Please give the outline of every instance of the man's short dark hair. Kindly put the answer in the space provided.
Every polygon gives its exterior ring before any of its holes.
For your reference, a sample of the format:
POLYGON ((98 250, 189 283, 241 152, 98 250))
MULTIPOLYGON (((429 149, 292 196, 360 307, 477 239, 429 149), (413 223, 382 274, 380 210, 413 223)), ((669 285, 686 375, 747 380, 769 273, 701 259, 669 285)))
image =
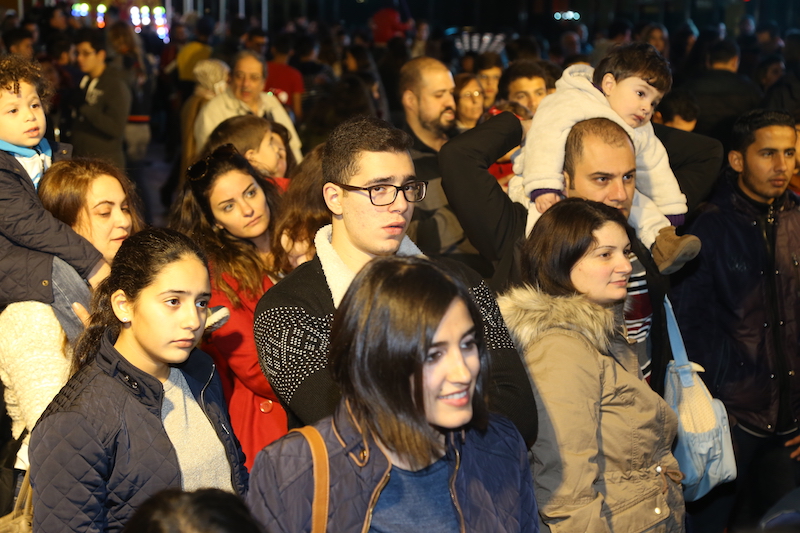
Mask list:
POLYGON ((423 56, 411 60, 405 63, 400 70, 399 82, 398 85, 400 98, 408 89, 417 94, 423 82, 423 73, 430 69, 442 69, 447 70, 446 66, 438 60, 430 57, 423 56))
POLYGON ((378 152, 407 153, 414 142, 408 134, 385 121, 372 116, 359 116, 346 121, 334 129, 325 144, 322 156, 323 177, 326 183, 348 184, 351 177, 359 172, 359 157, 362 152, 378 152))
POLYGON ((543 79, 546 83, 549 75, 537 60, 524 59, 515 61, 503 72, 498 85, 498 99, 509 99, 509 85, 514 81, 521 78, 534 78, 538 77, 543 79))
POLYGON ((73 41, 76 46, 84 42, 87 42, 95 52, 106 51, 106 40, 104 32, 100 29, 88 28, 83 28, 77 32, 73 41))
POLYGON ((556 81, 561 78, 564 69, 551 61, 545 60, 538 60, 537 62, 546 74, 545 81, 547 90, 554 90, 556 81))
POLYGON ((520 60, 536 60, 541 58, 541 47, 535 38, 531 36, 522 36, 509 42, 506 46, 506 54, 510 62, 514 62, 520 60))
POLYGON ((678 89, 668 92, 658 105, 657 111, 661 113, 662 117, 664 123, 671 122, 678 116, 684 120, 690 122, 696 120, 699 113, 699 106, 693 94, 686 90, 678 89))
POLYGON ((737 44, 732 39, 725 39, 716 42, 711 45, 708 50, 708 60, 711 65, 718 63, 726 63, 730 61, 735 57, 740 57, 740 50, 737 44))
POLYGON ((593 118, 576 123, 569 132, 565 145, 565 151, 564 170, 570 178, 570 188, 573 188, 572 183, 575 173, 575 167, 582 159, 584 142, 587 137, 597 137, 606 144, 615 147, 623 146, 627 144, 633 148, 633 144, 627 132, 618 124, 606 118, 593 118))
POLYGON ((653 46, 646 43, 635 42, 612 47, 606 55, 600 62, 594 72, 593 81, 596 86, 601 86, 604 75, 611 73, 618 83, 630 77, 639 77, 662 93, 667 93, 672 86, 672 76, 669 64, 653 46))
POLYGON ((5 48, 10 51, 10 48, 27 39, 33 39, 33 34, 29 30, 22 28, 15 28, 2 33, 2 38, 5 48))
POLYGON ((479 72, 483 70, 487 70, 496 67, 501 69, 501 72, 505 67, 502 58, 500 55, 494 52, 485 52, 478 55, 475 61, 475 73, 479 72))
POLYGON ((317 40, 312 36, 304 35, 299 37, 296 43, 295 48, 296 55, 301 58, 309 56, 319 45, 317 40))
POLYGON ((755 142, 755 132, 760 129, 772 126, 786 126, 793 129, 795 128, 795 120, 789 112, 781 110, 759 109, 755 109, 744 114, 738 118, 733 127, 731 138, 731 149, 741 153, 745 154, 749 146, 755 142))
POLYGON ((274 38, 272 45, 276 52, 283 55, 287 55, 293 50, 294 44, 294 38, 291 34, 287 33, 281 33, 274 38))
POLYGON ((56 35, 49 39, 46 45, 46 50, 47 56, 54 60, 58 60, 63 53, 69 53, 73 44, 68 37, 61 35, 56 35))

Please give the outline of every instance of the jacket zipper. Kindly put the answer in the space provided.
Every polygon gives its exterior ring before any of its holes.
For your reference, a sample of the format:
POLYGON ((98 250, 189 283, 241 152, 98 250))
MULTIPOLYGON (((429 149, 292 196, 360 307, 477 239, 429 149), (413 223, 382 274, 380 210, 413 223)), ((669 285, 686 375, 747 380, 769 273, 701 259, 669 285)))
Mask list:
MULTIPOLYGON (((201 390, 200 395, 200 406, 203 412, 222 443, 227 455, 231 471, 232 489, 237 490, 237 485, 235 477, 236 475, 236 469, 230 459, 230 451, 225 441, 221 438, 216 428, 216 426, 208 414, 206 408, 206 404, 204 398, 205 391, 210 384, 215 373, 216 365, 212 363, 212 370, 207 381, 201 390)), ((220 425, 225 434, 230 436, 230 432, 223 421, 220 420, 220 425)))
POLYGON ((450 494, 457 511, 458 515, 461 533, 466 533, 465 523, 462 510, 458 501, 455 488, 455 480, 460 467, 460 451, 456 448, 454 448, 456 459, 456 464, 452 475, 450 479, 450 494))
POLYGON ((390 460, 387 468, 381 480, 373 492, 370 501, 365 518, 364 524, 362 528, 362 533, 367 533, 370 527, 374 509, 377 503, 380 494, 389 481, 392 464, 390 460))
POLYGON ((781 411, 780 403, 783 399, 783 392, 789 385, 787 378, 788 374, 787 363, 781 341, 781 333, 777 294, 777 264, 775 260, 775 251, 772 241, 767 232, 767 225, 773 226, 772 230, 773 238, 777 238, 777 223, 774 213, 774 207, 770 205, 766 219, 762 227, 762 236, 765 246, 769 268, 767 284, 768 290, 768 306, 770 314, 773 344, 775 352, 775 369, 778 379, 778 388, 779 406, 776 414, 775 425, 772 429, 776 432, 782 421, 778 418, 781 411))

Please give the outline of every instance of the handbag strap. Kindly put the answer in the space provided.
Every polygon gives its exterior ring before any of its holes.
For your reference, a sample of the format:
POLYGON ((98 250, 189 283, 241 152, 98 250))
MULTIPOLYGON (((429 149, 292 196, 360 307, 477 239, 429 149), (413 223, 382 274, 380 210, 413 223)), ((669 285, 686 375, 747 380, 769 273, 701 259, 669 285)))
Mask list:
POLYGON ((14 517, 23 516, 33 516, 33 498, 32 487, 30 481, 30 469, 29 467, 24 476, 18 497, 14 507, 13 514, 14 517))
POLYGON ((313 466, 314 490, 314 497, 312 503, 312 524, 311 533, 325 533, 328 519, 329 492, 330 488, 329 481, 329 468, 327 448, 321 435, 317 429, 311 426, 300 427, 291 431, 300 433, 306 438, 311 451, 313 466))
POLYGON ((668 297, 664 296, 664 303, 668 334, 677 371, 680 377, 681 383, 683 387, 689 387, 694 386, 693 371, 688 358, 685 346, 674 312, 673 307, 668 297))

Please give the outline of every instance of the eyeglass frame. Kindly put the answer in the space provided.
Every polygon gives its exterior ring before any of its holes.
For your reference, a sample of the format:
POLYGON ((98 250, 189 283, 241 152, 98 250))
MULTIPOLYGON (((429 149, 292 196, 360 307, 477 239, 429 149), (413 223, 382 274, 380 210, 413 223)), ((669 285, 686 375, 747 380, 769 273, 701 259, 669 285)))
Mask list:
POLYGON ((410 203, 416 203, 421 202, 426 197, 428 182, 421 180, 414 180, 399 186, 391 184, 378 184, 366 187, 362 187, 344 184, 336 184, 341 188, 348 191, 367 191, 371 204, 377 207, 384 207, 393 204, 396 200, 399 192, 403 190, 403 195, 406 201, 410 203), (372 196, 373 190, 379 187, 393 187, 395 190, 392 200, 384 204, 376 204, 372 196), (408 198, 406 192, 410 189, 403 189, 409 185, 418 184, 422 184, 422 190, 421 197, 415 201, 408 198))
POLYGON ((480 98, 485 98, 485 94, 484 92, 480 90, 475 90, 477 91, 466 92, 458 94, 459 98, 465 98, 469 97, 470 98, 474 101, 480 98))

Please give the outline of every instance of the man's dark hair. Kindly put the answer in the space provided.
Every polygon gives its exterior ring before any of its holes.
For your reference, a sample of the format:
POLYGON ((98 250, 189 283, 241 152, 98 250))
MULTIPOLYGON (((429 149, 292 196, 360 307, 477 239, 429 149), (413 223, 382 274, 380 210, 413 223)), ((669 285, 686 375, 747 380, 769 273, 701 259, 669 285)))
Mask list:
POLYGON ((662 93, 667 93, 672 86, 672 76, 669 64, 653 46, 647 43, 636 42, 612 47, 604 58, 600 62, 594 72, 593 81, 596 86, 600 87, 604 76, 609 73, 613 75, 617 83, 631 77, 639 77, 662 93))
POLYGON ((200 18, 196 21, 195 30, 196 35, 206 38, 210 37, 213 33, 216 23, 214 19, 209 16, 205 16, 200 18))
POLYGON ((699 106, 693 94, 686 90, 679 89, 668 92, 663 98, 656 109, 661 113, 664 123, 673 121, 677 115, 686 121, 691 121, 696 120, 699 113, 699 106))
POLYGON ((423 80, 423 73, 429 69, 442 69, 447 70, 447 67, 441 62, 436 59, 427 56, 423 56, 411 60, 407 62, 401 67, 398 85, 399 95, 401 98, 405 91, 410 90, 417 94, 423 80))
POLYGON ((478 55, 475 61, 475 66, 474 71, 477 73, 482 70, 486 70, 497 67, 502 71, 505 67, 501 56, 494 52, 485 52, 478 55))
POLYGON ((546 74, 545 78, 546 88, 549 90, 554 90, 556 81, 561 78, 564 69, 551 61, 545 60, 536 61, 546 74))
POLYGON ((710 65, 717 63, 726 63, 730 61, 735 57, 740 57, 740 50, 737 44, 732 39, 725 39, 714 43, 709 47, 708 54, 708 61, 710 65))
POLYGON ((306 57, 310 55, 319 45, 317 40, 313 37, 308 35, 304 35, 298 39, 296 43, 295 48, 296 55, 300 58, 306 57))
POLYGON ((34 62, 17 55, 10 54, 0 58, 0 89, 18 94, 20 90, 19 82, 26 82, 32 85, 35 89, 46 111, 53 91, 47 78, 42 72, 41 68, 38 62, 34 62))
POLYGON ((756 34, 761 33, 768 32, 771 39, 776 39, 779 35, 779 26, 775 21, 771 20, 767 20, 758 23, 756 30, 756 34))
POLYGON ((518 60, 514 62, 503 72, 498 85, 498 99, 509 99, 509 85, 514 81, 521 78, 533 78, 538 77, 544 79, 546 84, 549 75, 537 60, 524 59, 526 60, 518 60))
POLYGON ((12 47, 27 39, 33 39, 33 34, 29 30, 22 28, 15 28, 2 33, 2 39, 7 52, 12 47))
POLYGON ((520 60, 538 60, 541 56, 541 47, 535 38, 531 36, 522 36, 506 44, 506 53, 510 62, 514 62, 520 60))
POLYGON ((322 164, 324 181, 337 184, 348 184, 351 177, 359 172, 359 157, 362 152, 380 152, 403 153, 409 151, 413 143, 411 137, 403 131, 394 127, 386 121, 371 116, 360 116, 348 120, 335 128, 329 137, 325 145, 322 157, 322 164))
POLYGON ((633 27, 632 23, 628 20, 623 18, 618 18, 611 22, 608 29, 608 38, 613 39, 618 36, 625 35, 627 32, 632 31, 633 27))
POLYGON ((95 52, 106 51, 106 40, 104 32, 100 29, 88 28, 83 28, 76 33, 73 41, 76 46, 84 42, 87 42, 95 52))
POLYGON ((575 167, 582 159, 584 142, 587 137, 597 137, 609 146, 619 147, 628 144, 633 148, 633 144, 627 132, 618 124, 606 118, 593 118, 576 123, 569 132, 565 144, 565 151, 564 170, 569 177, 569 188, 574 188, 575 167))
POLYGON ((273 38, 272 46, 276 52, 283 55, 287 55, 293 50, 294 44, 294 38, 291 34, 287 33, 282 33, 273 38))
POLYGON ((64 52, 69 53, 73 44, 67 36, 57 34, 47 41, 46 50, 47 56, 54 60, 58 60, 64 52))
POLYGON ((745 154, 748 148, 755 140, 755 132, 760 129, 772 126, 786 126, 793 129, 795 128, 795 120, 789 112, 781 110, 755 109, 744 114, 738 118, 733 127, 731 138, 731 149, 741 153, 745 154))

